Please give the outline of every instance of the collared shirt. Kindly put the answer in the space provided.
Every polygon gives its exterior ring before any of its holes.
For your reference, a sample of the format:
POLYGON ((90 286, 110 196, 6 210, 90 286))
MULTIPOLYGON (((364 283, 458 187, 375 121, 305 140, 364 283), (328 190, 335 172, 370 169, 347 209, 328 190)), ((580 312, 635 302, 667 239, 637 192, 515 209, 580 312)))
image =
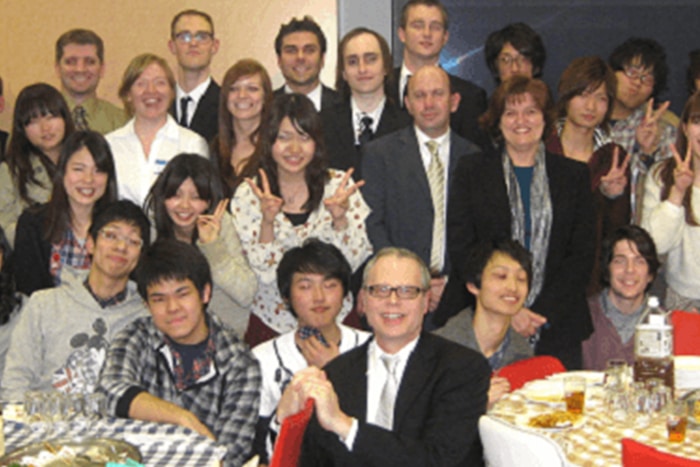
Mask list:
POLYGON ((49 260, 49 270, 55 286, 61 285, 61 276, 64 266, 68 266, 76 270, 86 270, 90 268, 91 261, 90 256, 87 250, 85 239, 81 240, 76 237, 71 228, 66 228, 63 236, 59 242, 51 244, 51 254, 49 260))
MULTIPOLYGON (((98 132, 102 134, 106 134, 115 130, 123 126, 128 121, 128 116, 124 110, 109 102, 95 97, 89 97, 80 105, 85 109, 86 119, 90 129, 98 132)), ((77 106, 76 101, 66 93, 62 93, 71 111, 77 106)))
POLYGON ((405 107, 404 98, 404 89, 405 89, 409 79, 412 75, 412 72, 406 67, 405 62, 403 62, 400 71, 398 94, 399 104, 401 108, 405 107))
MULTIPOLYGON (((319 80, 319 84, 313 90, 306 94, 306 95, 312 102, 317 111, 320 112, 321 108, 322 89, 322 85, 319 80)), ((286 94, 290 94, 295 92, 285 83, 284 89, 286 94)))
POLYGON ((82 283, 90 294, 100 306, 103 309, 120 304, 126 300, 128 294, 128 290, 125 283, 124 289, 113 296, 105 299, 99 297, 93 290, 89 283, 89 274, 82 283))
POLYGON ((189 97, 192 99, 188 102, 187 113, 188 118, 187 125, 188 127, 192 120, 194 114, 200 101, 211 83, 212 79, 210 75, 208 78, 193 89, 187 93, 182 89, 179 83, 176 86, 176 98, 175 105, 177 116, 177 121, 179 122, 181 118, 181 98, 185 97, 189 97))
POLYGON ((376 107, 372 111, 368 112, 360 110, 356 103, 355 99, 351 96, 350 102, 351 104, 351 111, 353 120, 353 124, 355 139, 355 144, 359 145, 359 136, 362 130, 362 126, 361 121, 363 117, 368 116, 372 119, 372 132, 376 134, 381 118, 386 102, 386 97, 384 97, 376 107))
POLYGON ((110 414, 123 413, 120 403, 122 397, 132 395, 131 401, 140 390, 189 410, 216 436, 217 443, 227 448, 226 465, 242 465, 249 455, 255 432, 255 424, 258 417, 261 379, 259 365, 245 344, 240 341, 232 330, 224 328, 216 315, 207 314, 211 335, 216 348, 212 363, 214 374, 209 373, 197 384, 183 391, 178 390, 170 372, 172 363, 163 354, 162 349, 167 347, 163 335, 156 327, 150 317, 135 320, 114 338, 106 358, 105 365, 100 377, 100 390, 107 394, 110 414))

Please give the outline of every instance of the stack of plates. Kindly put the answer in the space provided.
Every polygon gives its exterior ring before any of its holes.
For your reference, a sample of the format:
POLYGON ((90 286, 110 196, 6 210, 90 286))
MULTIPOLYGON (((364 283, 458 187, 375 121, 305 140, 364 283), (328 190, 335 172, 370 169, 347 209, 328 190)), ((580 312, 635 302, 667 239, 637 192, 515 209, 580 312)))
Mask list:
POLYGON ((700 388, 700 356, 674 356, 675 388, 678 390, 687 390, 700 388))

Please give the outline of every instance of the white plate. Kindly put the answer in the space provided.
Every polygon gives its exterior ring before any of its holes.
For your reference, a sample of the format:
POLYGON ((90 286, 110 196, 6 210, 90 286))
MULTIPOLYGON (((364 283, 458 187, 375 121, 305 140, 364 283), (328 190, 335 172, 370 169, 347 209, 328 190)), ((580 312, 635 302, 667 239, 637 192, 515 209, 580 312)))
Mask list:
POLYGON ((573 371, 558 373, 553 374, 548 376, 547 379, 555 381, 563 381, 564 378, 571 376, 576 376, 581 377, 585 379, 588 386, 597 385, 603 385, 605 377, 605 372, 583 370, 573 371))
POLYGON ((564 404, 563 389, 562 381, 538 380, 529 382, 520 390, 524 397, 528 400, 539 403, 544 403, 550 405, 564 404))
POLYGON ((524 414, 516 417, 516 425, 533 430, 548 432, 558 432, 566 430, 578 428, 582 426, 585 422, 585 415, 580 415, 577 420, 570 425, 553 427, 548 428, 542 427, 534 427, 529 424, 530 419, 538 415, 530 414, 524 414))

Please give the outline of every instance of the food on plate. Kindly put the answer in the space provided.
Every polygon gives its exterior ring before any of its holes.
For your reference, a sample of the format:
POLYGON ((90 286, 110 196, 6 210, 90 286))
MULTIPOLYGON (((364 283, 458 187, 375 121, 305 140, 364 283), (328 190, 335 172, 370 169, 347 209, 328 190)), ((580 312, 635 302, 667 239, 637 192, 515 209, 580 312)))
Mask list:
POLYGON ((549 429, 556 428, 568 428, 573 426, 581 418, 581 414, 575 414, 564 411, 556 411, 531 417, 528 422, 528 426, 535 428, 545 428, 549 429))

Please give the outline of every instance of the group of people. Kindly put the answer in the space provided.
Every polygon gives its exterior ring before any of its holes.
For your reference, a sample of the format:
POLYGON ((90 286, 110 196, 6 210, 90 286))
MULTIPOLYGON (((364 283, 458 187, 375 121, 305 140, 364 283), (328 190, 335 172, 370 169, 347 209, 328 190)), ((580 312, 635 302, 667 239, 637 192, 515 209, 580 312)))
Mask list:
POLYGON ((300 465, 479 465, 478 417, 511 388, 496 372, 507 364, 536 355, 554 355, 568 368, 602 369, 609 358, 633 359, 633 333, 663 256, 666 306, 690 310, 697 308, 700 240, 693 187, 700 187, 693 163, 700 157, 700 60, 689 71, 690 97, 679 119, 656 101, 668 75, 663 48, 651 38, 630 38, 618 46, 607 61, 595 56, 574 59, 561 74, 556 103, 542 77, 546 54, 542 38, 525 23, 511 24, 487 37, 484 51, 497 87, 489 99, 483 89, 440 68, 439 55, 449 38, 449 16, 439 0, 409 0, 403 9, 397 36, 404 45, 402 65, 394 70, 387 41, 375 31, 360 26, 339 41, 335 91, 319 82, 328 43, 319 26, 309 16, 283 23, 273 46, 286 84, 274 91, 266 69, 255 59, 241 59, 227 70, 220 85, 211 77, 210 64, 220 46, 211 17, 200 10, 185 10, 173 17, 168 47, 178 62, 174 73, 165 59, 146 52, 132 59, 118 88, 124 111, 95 95, 103 70, 104 45, 92 30, 68 30, 57 40, 55 65, 62 87, 39 83, 23 88, 14 106, 13 126, 0 168, 0 353, 6 352, 0 385, 4 400, 20 400, 29 389, 105 393, 112 415, 183 425, 226 446, 225 465, 240 465, 256 452, 267 463, 282 422, 314 399, 315 415, 307 431, 300 465))

